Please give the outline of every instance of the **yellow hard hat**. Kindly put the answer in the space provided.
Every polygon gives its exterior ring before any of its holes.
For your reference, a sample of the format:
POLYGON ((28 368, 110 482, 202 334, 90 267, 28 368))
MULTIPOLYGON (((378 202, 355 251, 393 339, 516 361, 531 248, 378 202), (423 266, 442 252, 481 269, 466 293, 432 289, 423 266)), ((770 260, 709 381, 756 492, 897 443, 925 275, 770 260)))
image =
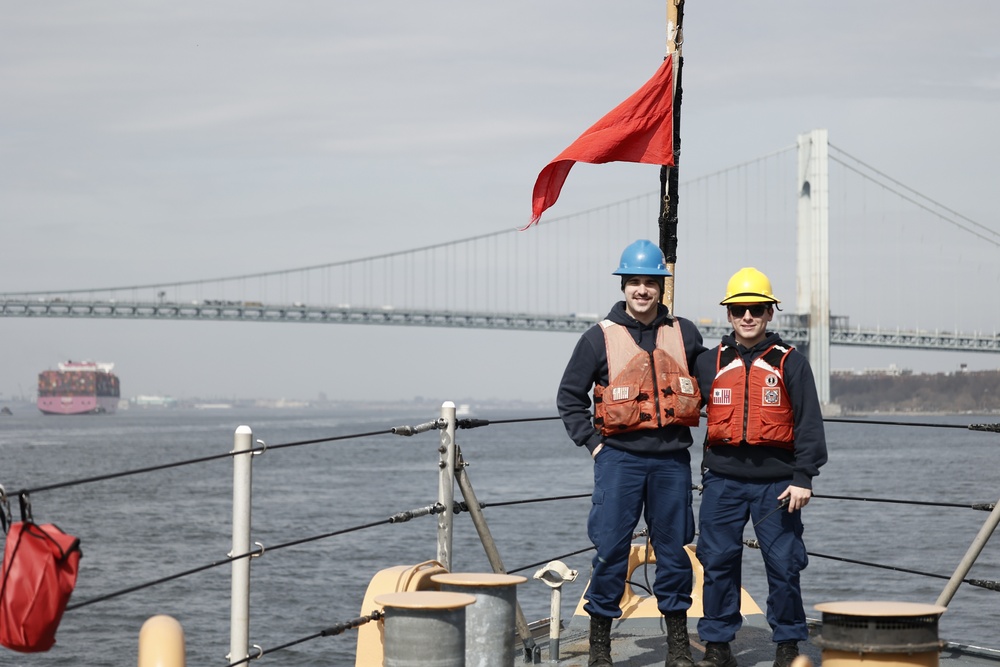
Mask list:
POLYGON ((719 304, 723 305, 745 303, 759 303, 764 302, 781 303, 773 294, 770 281, 766 275, 753 267, 745 267, 736 272, 728 281, 725 298, 719 304))

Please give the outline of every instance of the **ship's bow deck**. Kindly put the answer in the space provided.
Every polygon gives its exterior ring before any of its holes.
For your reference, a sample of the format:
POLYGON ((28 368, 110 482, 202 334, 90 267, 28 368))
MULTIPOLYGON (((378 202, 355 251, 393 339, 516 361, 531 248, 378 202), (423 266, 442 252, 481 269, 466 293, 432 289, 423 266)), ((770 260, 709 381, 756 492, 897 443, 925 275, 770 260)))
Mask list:
MULTIPOLYGON (((666 631, 662 622, 654 619, 642 619, 612 626, 612 658, 616 666, 633 667, 662 666, 666 659, 666 631)), ((742 628, 731 645, 740 667, 771 667, 774 659, 775 645, 771 640, 771 632, 762 616, 755 615, 746 619, 742 628)), ((587 630, 577 616, 561 637, 558 664, 574 667, 587 667, 589 655, 589 644, 587 630)), ((696 627, 697 618, 689 618, 689 635, 694 661, 701 660, 705 647, 699 640, 696 627)), ((820 649, 812 641, 801 644, 799 649, 817 665, 820 661, 820 649)), ((548 658, 548 639, 543 637, 539 640, 544 663, 548 658)))
MULTIPOLYGON (((612 628, 612 658, 616 667, 632 667, 663 666, 666 660, 666 632, 663 626, 648 619, 639 624, 622 624, 612 628)), ((772 667, 775 654, 775 645, 771 640, 771 631, 762 616, 747 617, 731 647, 740 667, 772 667)), ((947 643, 939 655, 939 667, 1000 667, 1000 650, 947 643)), ((587 628, 574 622, 563 632, 560 643, 558 664, 570 667, 587 667, 589 652, 587 628)), ((816 665, 822 663, 822 650, 815 641, 819 633, 819 625, 812 626, 810 640, 800 644, 800 652, 816 665)), ((697 634, 697 618, 689 618, 689 634, 693 659, 697 662, 703 655, 704 647, 697 634)), ((549 642, 547 636, 538 639, 544 664, 549 658, 549 642)), ((914 665, 924 665, 926 661, 914 659, 914 665)))

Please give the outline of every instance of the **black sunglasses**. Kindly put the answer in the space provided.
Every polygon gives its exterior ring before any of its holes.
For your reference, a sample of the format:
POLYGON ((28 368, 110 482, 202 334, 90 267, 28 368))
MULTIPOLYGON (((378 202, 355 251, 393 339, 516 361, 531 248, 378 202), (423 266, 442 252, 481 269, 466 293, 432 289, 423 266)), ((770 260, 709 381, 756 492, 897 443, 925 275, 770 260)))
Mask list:
POLYGON ((766 304, 756 304, 752 305, 729 305, 728 309, 731 315, 737 318, 742 318, 748 310, 753 318, 759 318, 763 316, 770 306, 766 304))

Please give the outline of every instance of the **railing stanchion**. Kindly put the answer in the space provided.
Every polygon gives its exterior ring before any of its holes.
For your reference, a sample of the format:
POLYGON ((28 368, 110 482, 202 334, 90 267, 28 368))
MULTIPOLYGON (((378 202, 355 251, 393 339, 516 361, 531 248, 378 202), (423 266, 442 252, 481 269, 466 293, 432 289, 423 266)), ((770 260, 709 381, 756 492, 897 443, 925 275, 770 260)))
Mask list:
POLYGON ((456 408, 454 402, 446 401, 441 406, 441 419, 446 422, 445 428, 440 429, 439 462, 439 487, 438 502, 443 506, 443 510, 438 516, 438 529, 437 560, 449 573, 452 568, 453 516, 456 452, 455 440, 456 424, 456 408))
MULTIPOLYGON (((252 453, 253 433, 249 426, 240 425, 234 433, 233 486, 232 547, 229 557, 250 553, 251 510, 252 453)), ((228 658, 231 663, 248 658, 249 636, 249 609, 250 557, 245 557, 232 561, 230 650, 228 658)))
POLYGON ((937 605, 947 607, 958 588, 982 551, 990 537, 1000 523, 1000 499, 994 508, 970 546, 965 555, 936 602, 937 605))
MULTIPOLYGON (((456 446, 456 465, 455 472, 458 485, 467 506, 467 510, 478 533, 488 560, 495 573, 508 574, 506 569, 466 470, 460 447, 456 446)), ((516 631, 524 646, 526 662, 532 662, 535 655, 539 650, 535 642, 520 605, 515 596, 514 604, 515 612, 515 625, 516 631)))

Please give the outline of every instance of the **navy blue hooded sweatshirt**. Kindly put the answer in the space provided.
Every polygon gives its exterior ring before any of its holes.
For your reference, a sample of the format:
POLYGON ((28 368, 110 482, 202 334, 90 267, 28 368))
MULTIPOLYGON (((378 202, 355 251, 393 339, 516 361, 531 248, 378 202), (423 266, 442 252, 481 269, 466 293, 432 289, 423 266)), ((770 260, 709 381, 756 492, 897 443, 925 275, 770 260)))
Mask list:
MULTIPOLYGON (((704 454, 703 467, 719 474, 745 480, 775 480, 791 478, 793 486, 812 489, 812 478, 819 474, 819 469, 827 460, 827 450, 821 410, 814 377, 806 357, 794 348, 785 359, 783 380, 793 407, 794 421, 794 447, 792 451, 778 447, 741 445, 723 445, 707 448, 704 454)), ((767 332, 765 339, 748 349, 737 342, 732 334, 723 337, 722 344, 734 347, 747 366, 775 344, 787 346, 775 332, 767 332)), ((698 358, 697 368, 703 402, 710 400, 712 382, 715 377, 719 348, 715 347, 698 358)))
MULTIPOLYGON (((609 385, 607 355, 604 333, 601 325, 595 325, 581 336, 565 369, 557 394, 557 407, 568 434, 575 444, 586 447, 591 453, 600 443, 629 452, 648 455, 680 450, 690 447, 693 441, 690 428, 686 426, 668 426, 658 429, 646 429, 607 436, 603 436, 593 423, 592 392, 594 384, 609 385)), ((625 326, 641 349, 651 352, 655 349, 657 329, 661 326, 680 326, 689 370, 696 377, 695 360, 705 350, 701 333, 693 323, 683 318, 670 318, 668 308, 660 303, 655 319, 648 325, 644 325, 627 314, 624 300, 614 305, 606 318, 613 322, 625 326)))

